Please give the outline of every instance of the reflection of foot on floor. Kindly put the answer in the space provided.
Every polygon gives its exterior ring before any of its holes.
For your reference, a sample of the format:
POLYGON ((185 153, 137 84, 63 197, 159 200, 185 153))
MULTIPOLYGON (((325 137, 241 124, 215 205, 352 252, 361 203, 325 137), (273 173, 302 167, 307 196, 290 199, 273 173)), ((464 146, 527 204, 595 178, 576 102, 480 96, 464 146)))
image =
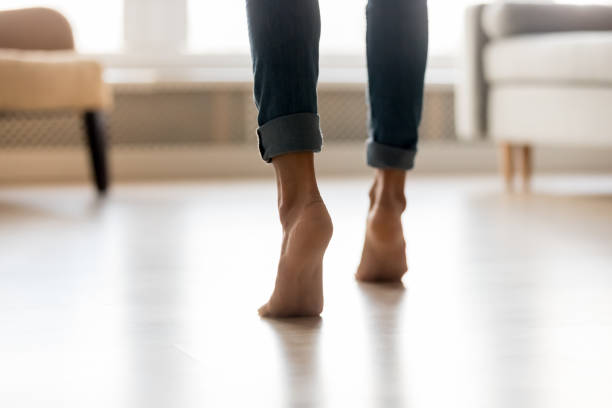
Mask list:
POLYGON ((315 316, 321 313, 323 305, 322 270, 323 256, 332 235, 332 223, 327 210, 322 200, 318 198, 313 201, 297 205, 281 216, 284 232, 275 288, 270 300, 259 309, 259 314, 264 317, 315 316))
POLYGON ((407 270, 406 247, 401 221, 401 216, 406 206, 406 201, 404 195, 404 184, 405 172, 400 170, 377 170, 375 181, 370 191, 370 206, 367 221, 365 240, 360 264, 356 274, 356 279, 362 281, 400 281, 407 270))

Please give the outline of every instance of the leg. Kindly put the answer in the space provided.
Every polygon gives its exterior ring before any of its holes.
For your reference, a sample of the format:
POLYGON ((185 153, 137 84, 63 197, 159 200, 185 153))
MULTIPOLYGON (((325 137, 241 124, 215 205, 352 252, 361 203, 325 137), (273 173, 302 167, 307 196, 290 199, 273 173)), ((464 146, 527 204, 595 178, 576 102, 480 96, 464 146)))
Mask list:
POLYGON ((513 145, 504 141, 500 146, 501 168, 502 168, 503 176, 505 181, 506 189, 509 192, 513 191, 514 179, 514 164, 513 145))
POLYGON ((369 115, 369 137, 367 145, 367 159, 370 166, 378 168, 397 168, 407 170, 412 168, 418 140, 418 128, 421 117, 425 68, 427 57, 428 29, 426 0, 369 0, 366 10, 367 24, 366 42, 367 50, 369 115))
POLYGON ((83 117, 90 154, 93 175, 97 190, 101 194, 106 192, 108 185, 106 142, 105 130, 102 115, 100 112, 89 111, 84 113, 83 117))
POLYGON ((275 288, 269 301, 259 309, 260 316, 269 317, 312 316, 321 313, 323 305, 322 276, 322 259, 332 234, 332 225, 326 208, 319 194, 314 171, 314 153, 321 150, 322 141, 317 112, 318 46, 320 31, 319 3, 315 0, 288 1, 284 0, 247 0, 247 12, 254 73, 254 98, 259 111, 257 132, 262 159, 273 164, 277 181, 279 214, 283 230, 283 238, 275 288))
POLYGON ((370 202, 363 253, 355 278, 365 281, 399 281, 407 270, 405 247, 401 218, 406 205, 404 190, 406 171, 413 167, 418 141, 418 128, 421 116, 425 67, 427 56, 427 8, 425 0, 369 0, 366 11, 367 19, 367 41, 369 120, 369 137, 367 145, 367 159, 369 165, 376 168, 374 183, 370 191, 370 202))
POLYGON ((320 23, 318 0, 289 1, 285 0, 247 0, 247 12, 251 52, 254 74, 254 97, 258 111, 258 135, 260 152, 264 161, 271 162, 273 157, 286 153, 304 151, 317 152, 321 150, 322 141, 317 110, 317 93, 320 23))
POLYGON ((530 186, 532 171, 532 149, 530 145, 524 145, 519 147, 521 159, 521 170, 520 168, 523 184, 523 192, 530 192, 530 186))
POLYGON ((278 202, 279 214, 283 230, 283 238, 275 288, 270 300, 258 310, 261 316, 271 317, 314 316, 321 313, 323 305, 322 272, 323 256, 332 235, 332 222, 319 193, 315 176, 313 152, 298 152, 275 157, 272 162, 275 170, 278 190, 278 202))

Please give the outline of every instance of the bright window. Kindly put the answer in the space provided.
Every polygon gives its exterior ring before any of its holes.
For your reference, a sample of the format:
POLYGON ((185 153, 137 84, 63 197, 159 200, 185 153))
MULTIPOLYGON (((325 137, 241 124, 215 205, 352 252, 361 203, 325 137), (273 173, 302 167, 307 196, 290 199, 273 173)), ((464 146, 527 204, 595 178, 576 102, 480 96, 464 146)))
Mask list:
MULTIPOLYGON (((1 0, 0 9, 40 6, 52 7, 66 15, 72 24, 78 50, 87 53, 121 53, 124 44, 123 21, 124 15, 123 11, 124 1, 134 2, 139 7, 156 9, 160 13, 170 5, 163 1, 187 1, 187 28, 168 25, 163 28, 167 31, 186 31, 187 45, 186 50, 175 50, 180 52, 185 51, 189 54, 248 54, 249 47, 246 18, 245 0, 159 0, 155 2, 148 0, 106 0, 102 1, 74 0, 1 0)), ((365 50, 365 5, 368 0, 319 0, 322 22, 321 55, 363 55, 365 50)), ((456 56, 461 37, 464 11, 466 6, 488 0, 428 0, 429 12, 429 33, 430 41, 429 52, 431 56, 456 56)), ((550 0, 557 3, 590 4, 611 4, 612 0, 550 0)), ((143 14, 136 21, 130 22, 133 26, 146 28, 147 22, 143 14)))
MULTIPOLYGON (((244 0, 237 0, 221 2, 217 0, 189 0, 188 7, 188 51, 199 53, 249 53, 249 48, 245 2, 244 0)), ((320 0, 320 5, 322 22, 321 53, 352 54, 363 52, 363 41, 365 37, 364 0, 320 0)))
POLYGON ((77 49, 82 52, 89 53, 112 53, 121 51, 123 40, 123 0, 86 1, 82 0, 1 0, 0 9, 8 9, 41 6, 53 8, 59 11, 69 19, 73 30, 77 49))
MULTIPOLYGON (((221 2, 217 0, 189 0, 188 7, 188 51, 198 53, 248 53, 249 49, 245 4, 244 0, 234 0, 221 2)), ((322 54, 365 54, 365 10, 366 0, 319 0, 322 24, 322 30, 320 48, 322 54)), ((435 54, 453 54, 461 26, 462 10, 471 1, 461 0, 429 0, 430 26, 430 53, 435 54)))
POLYGON ((611 4, 612 0, 555 0, 554 2, 556 3, 569 4, 586 5, 593 4, 611 4))
POLYGON ((249 53, 249 47, 246 15, 245 0, 188 0, 188 20, 187 43, 188 52, 201 53, 217 53, 224 54, 249 53))

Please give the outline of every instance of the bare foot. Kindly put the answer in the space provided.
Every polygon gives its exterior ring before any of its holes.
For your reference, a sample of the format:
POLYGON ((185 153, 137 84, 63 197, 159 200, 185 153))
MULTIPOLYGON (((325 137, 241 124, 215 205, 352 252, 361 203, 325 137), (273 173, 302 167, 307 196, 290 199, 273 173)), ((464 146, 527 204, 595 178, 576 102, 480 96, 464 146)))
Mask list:
POLYGON ((377 169, 375 181, 370 191, 370 206, 367 221, 365 240, 361 261, 355 276, 358 281, 383 282, 391 282, 400 281, 407 270, 406 253, 406 246, 401 221, 401 216, 406 206, 404 192, 405 170, 377 169))
MULTIPOLYGON (((286 167, 283 160, 296 154, 283 155, 273 160, 277 173, 279 192, 279 210, 283 231, 283 238, 275 288, 268 302, 258 310, 261 317, 285 317, 316 316, 320 314, 323 308, 322 263, 324 254, 332 235, 333 229, 331 219, 315 185, 304 191, 292 191, 296 189, 302 190, 308 182, 290 182, 284 178, 286 167)), ((303 168, 290 171, 291 177, 299 176, 303 168)), ((314 180, 314 169, 312 169, 312 180, 314 180)))

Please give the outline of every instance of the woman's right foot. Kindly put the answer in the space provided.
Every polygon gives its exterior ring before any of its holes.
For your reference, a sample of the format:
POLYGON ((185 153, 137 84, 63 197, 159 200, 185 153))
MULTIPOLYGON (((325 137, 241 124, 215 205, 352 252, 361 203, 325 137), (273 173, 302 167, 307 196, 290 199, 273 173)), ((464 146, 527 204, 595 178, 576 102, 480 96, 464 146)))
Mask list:
POLYGON ((375 181, 370 191, 370 206, 368 214, 365 239, 360 265, 355 276, 358 281, 379 282, 399 282, 407 271, 406 247, 401 220, 401 216, 406 206, 404 193, 405 171, 401 170, 377 169, 375 181))

